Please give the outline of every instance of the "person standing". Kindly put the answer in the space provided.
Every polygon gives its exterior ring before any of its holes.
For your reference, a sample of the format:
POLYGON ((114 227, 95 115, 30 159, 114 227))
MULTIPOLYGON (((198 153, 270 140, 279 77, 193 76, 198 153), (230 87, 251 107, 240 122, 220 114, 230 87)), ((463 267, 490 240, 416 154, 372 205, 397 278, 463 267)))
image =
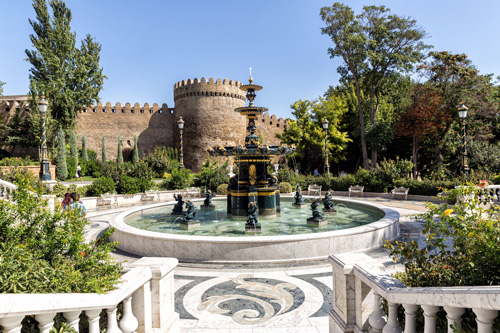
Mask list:
POLYGON ((317 167, 314 171, 314 176, 318 177, 319 175, 319 173, 317 167))
POLYGON ((81 167, 81 163, 78 163, 76 170, 75 179, 75 183, 79 177, 80 178, 82 182, 83 180, 81 167))

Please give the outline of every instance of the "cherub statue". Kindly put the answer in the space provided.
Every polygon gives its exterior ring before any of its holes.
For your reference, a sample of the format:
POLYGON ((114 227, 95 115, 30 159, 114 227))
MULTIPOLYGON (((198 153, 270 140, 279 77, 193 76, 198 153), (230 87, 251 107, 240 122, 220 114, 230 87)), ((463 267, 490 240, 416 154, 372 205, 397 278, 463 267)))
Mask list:
POLYGON ((174 194, 174 198, 177 202, 174 206, 172 212, 172 214, 177 215, 182 215, 183 213, 183 208, 184 202, 182 199, 182 195, 180 194, 174 194))
POLYGON ((195 217, 196 213, 194 204, 190 201, 187 201, 186 204, 187 211, 185 212, 184 213, 184 217, 183 222, 192 221, 195 217))
POLYGON ((246 225, 251 226, 257 226, 259 225, 258 220, 258 209, 255 202, 250 202, 248 205, 248 219, 246 225))

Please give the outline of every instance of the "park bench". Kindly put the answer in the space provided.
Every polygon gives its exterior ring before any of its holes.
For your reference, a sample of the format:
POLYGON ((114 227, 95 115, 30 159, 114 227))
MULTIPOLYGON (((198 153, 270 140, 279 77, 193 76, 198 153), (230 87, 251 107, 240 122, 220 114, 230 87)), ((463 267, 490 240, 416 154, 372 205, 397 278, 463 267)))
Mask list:
POLYGON ((118 205, 117 196, 116 194, 106 193, 98 197, 97 200, 96 206, 111 206, 112 204, 117 206, 118 205))
POLYGON ((353 194, 360 195, 361 197, 363 196, 364 186, 356 185, 352 186, 350 186, 348 192, 349 190, 349 197, 353 194))
POLYGON ((160 198, 159 191, 155 190, 149 190, 141 194, 141 201, 160 201, 160 198))
POLYGON ((401 187, 396 187, 391 191, 392 195, 392 198, 404 198, 406 201, 409 190, 409 188, 401 187))
POLYGON ((187 198, 188 197, 200 197, 200 189, 196 187, 191 187, 182 192, 183 197, 187 198))
POLYGON ((321 196, 321 190, 322 186, 321 185, 313 184, 308 186, 308 195, 312 195, 310 194, 321 196))

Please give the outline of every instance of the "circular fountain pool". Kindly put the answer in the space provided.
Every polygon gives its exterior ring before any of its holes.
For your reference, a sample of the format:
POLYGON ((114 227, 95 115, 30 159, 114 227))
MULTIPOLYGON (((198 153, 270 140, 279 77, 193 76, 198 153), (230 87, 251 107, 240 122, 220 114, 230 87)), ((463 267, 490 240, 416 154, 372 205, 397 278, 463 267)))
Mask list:
MULTIPOLYGON (((312 215, 309 206, 301 209, 292 208, 292 202, 282 197, 280 217, 270 219, 260 219, 262 233, 255 235, 244 234, 245 218, 227 218, 225 200, 214 200, 217 209, 213 211, 197 211, 197 219, 201 220, 201 226, 190 231, 179 229, 179 223, 182 218, 170 216, 173 202, 155 204, 129 210, 116 216, 109 224, 116 229, 111 240, 120 242, 117 248, 136 255, 175 257, 181 261, 190 262, 235 263, 261 263, 318 260, 325 259, 332 254, 358 251, 381 247, 383 240, 392 240, 399 235, 399 212, 386 207, 347 199, 335 198, 337 215, 325 216, 328 220, 328 226, 321 228, 307 226, 306 219, 312 215)), ((193 201, 197 207, 203 203, 201 199, 193 201)))

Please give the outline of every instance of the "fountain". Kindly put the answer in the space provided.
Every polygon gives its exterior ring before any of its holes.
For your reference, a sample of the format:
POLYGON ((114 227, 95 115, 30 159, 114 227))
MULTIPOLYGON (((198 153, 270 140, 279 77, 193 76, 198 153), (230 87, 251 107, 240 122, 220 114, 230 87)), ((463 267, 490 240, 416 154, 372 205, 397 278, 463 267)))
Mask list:
MULTIPOLYGON (((247 133, 244 146, 218 146, 208 149, 210 156, 233 156, 238 166, 238 174, 232 177, 228 186, 227 203, 227 213, 233 216, 250 216, 249 208, 253 207, 251 203, 256 202, 256 207, 260 216, 275 216, 280 210, 280 193, 277 178, 268 174, 268 166, 271 156, 280 156, 292 154, 296 148, 285 145, 277 146, 269 146, 263 143, 259 143, 259 138, 255 133, 257 128, 255 122, 257 116, 268 110, 267 108, 254 106, 255 92, 261 90, 263 86, 253 85, 253 79, 250 72, 249 84, 241 86, 241 90, 246 91, 246 97, 249 102, 248 106, 234 109, 248 119, 247 133)), ((254 232, 259 230, 252 226, 246 230, 254 232)))
MULTIPOLYGON (((284 145, 271 146, 260 143, 256 133, 255 119, 268 109, 254 106, 255 92, 261 90, 262 86, 254 85, 250 74, 250 84, 239 87, 245 92, 250 105, 234 109, 248 118, 247 135, 243 146, 225 147, 219 146, 209 149, 210 156, 232 156, 238 165, 238 173, 230 178, 227 197, 212 204, 210 191, 205 193, 205 200, 196 215, 193 202, 187 201, 188 212, 182 212, 184 202, 181 195, 174 195, 174 201, 133 208, 117 215, 109 223, 115 230, 110 240, 119 242, 118 249, 137 255, 174 257, 182 261, 232 264, 277 263, 323 260, 332 254, 366 250, 380 247, 384 240, 391 240, 399 236, 399 213, 389 208, 375 204, 346 199, 334 198, 338 213, 333 204, 332 192, 328 192, 323 199, 325 209, 319 210, 320 200, 311 202, 313 217, 308 220, 310 213, 304 200, 310 201, 315 198, 303 196, 298 186, 293 202, 288 198, 281 198, 277 178, 267 172, 271 157, 293 154, 295 148, 284 145), (185 215, 182 224, 200 220, 199 227, 188 226, 180 228, 177 215, 185 215), (367 210, 373 213, 369 220, 362 217, 367 210), (133 220, 143 219, 146 225, 134 224, 133 220)), ((201 204, 203 199, 193 199, 201 204)))

